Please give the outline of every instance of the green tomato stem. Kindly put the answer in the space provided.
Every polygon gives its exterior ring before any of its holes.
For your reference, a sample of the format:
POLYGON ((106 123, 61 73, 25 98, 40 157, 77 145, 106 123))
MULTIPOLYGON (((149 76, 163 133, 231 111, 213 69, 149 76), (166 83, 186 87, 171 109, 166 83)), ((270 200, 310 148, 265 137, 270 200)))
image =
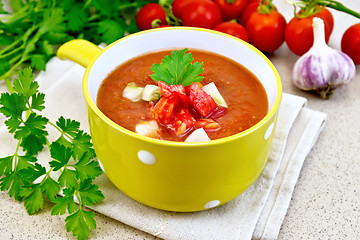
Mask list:
POLYGON ((322 0, 318 1, 318 4, 322 5, 326 7, 332 8, 336 10, 341 11, 345 13, 347 13, 355 17, 360 18, 360 13, 357 12, 344 6, 343 4, 337 1, 331 0, 322 0))
POLYGON ((166 20, 169 25, 174 26, 178 26, 182 25, 182 20, 175 17, 172 11, 171 5, 171 1, 169 0, 159 0, 159 4, 164 10, 166 14, 166 20))
POLYGON ((272 4, 272 0, 261 0, 260 4, 257 10, 260 14, 269 14, 273 12, 275 10, 275 6, 272 4))

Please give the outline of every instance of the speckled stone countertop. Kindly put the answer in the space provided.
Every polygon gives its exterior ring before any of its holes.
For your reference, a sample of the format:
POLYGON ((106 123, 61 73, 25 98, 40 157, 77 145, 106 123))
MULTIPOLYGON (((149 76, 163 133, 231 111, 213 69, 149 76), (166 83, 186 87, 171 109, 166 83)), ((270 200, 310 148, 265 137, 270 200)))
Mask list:
MULTIPOLYGON (((327 124, 311 152, 305 161, 286 216, 279 234, 279 239, 360 239, 360 69, 358 65, 356 77, 350 84, 337 89, 331 99, 323 100, 308 93, 300 91, 292 85, 291 76, 293 66, 298 57, 290 52, 285 44, 269 57, 279 72, 282 79, 284 92, 302 96, 308 99, 309 108, 327 113, 328 117, 327 124)), ((64 224, 65 216, 50 216, 51 207, 46 204, 43 212, 29 217, 23 205, 10 198, 6 192, 0 192, 0 239, 74 239, 71 234, 66 232, 64 224)), ((157 238, 104 216, 98 214, 96 218, 98 228, 90 234, 90 239, 157 239, 157 238)), ((329 44, 333 47, 339 49, 342 34, 350 25, 360 22, 360 19, 332 10, 335 20, 335 25, 329 44)), ((288 21, 293 13, 293 7, 282 0, 274 0, 273 2, 288 21)), ((347 6, 359 12, 360 8, 359 0, 341 1, 347 6)))

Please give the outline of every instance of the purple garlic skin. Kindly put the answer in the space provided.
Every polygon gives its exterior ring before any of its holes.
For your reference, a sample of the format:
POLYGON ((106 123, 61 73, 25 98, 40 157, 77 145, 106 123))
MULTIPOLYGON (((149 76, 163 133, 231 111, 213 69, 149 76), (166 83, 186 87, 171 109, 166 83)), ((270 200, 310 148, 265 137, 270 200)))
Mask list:
POLYGON ((303 90, 315 90, 324 86, 329 85, 335 88, 340 85, 349 83, 353 79, 355 75, 356 69, 354 64, 350 57, 342 52, 334 49, 331 49, 332 52, 323 51, 322 53, 315 54, 315 52, 309 52, 302 56, 295 64, 293 71, 293 81, 295 85, 299 88, 303 90))
POLYGON ((346 54, 330 47, 325 43, 324 22, 319 18, 313 18, 314 43, 311 49, 297 60, 293 69, 293 83, 299 88, 303 90, 310 91, 312 90, 318 93, 322 98, 326 98, 330 97, 334 90, 336 88, 341 85, 349 83, 355 76, 356 70, 355 65, 351 58, 346 54))

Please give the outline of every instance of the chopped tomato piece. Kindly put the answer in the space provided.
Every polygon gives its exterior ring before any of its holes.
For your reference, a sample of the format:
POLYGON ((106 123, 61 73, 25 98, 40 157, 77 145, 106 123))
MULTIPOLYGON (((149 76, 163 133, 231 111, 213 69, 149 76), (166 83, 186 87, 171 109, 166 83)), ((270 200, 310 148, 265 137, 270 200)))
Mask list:
POLYGON ((195 119, 188 110, 188 109, 183 107, 182 109, 181 107, 175 115, 171 123, 171 126, 175 133, 179 136, 183 135, 192 129, 196 121, 195 119))
POLYGON ((199 85, 193 82, 187 89, 189 96, 190 103, 203 117, 207 117, 213 113, 218 107, 218 106, 212 97, 199 87, 199 85))
POLYGON ((185 87, 182 85, 168 85, 167 83, 160 81, 158 81, 158 85, 160 89, 160 93, 161 97, 165 97, 174 96, 174 95, 178 96, 185 105, 189 104, 188 103, 188 97, 186 96, 185 87))
POLYGON ((185 91, 185 87, 182 85, 168 85, 167 83, 160 81, 158 81, 158 85, 160 89, 160 93, 162 97, 168 97, 173 95, 174 94, 186 95, 185 91))
POLYGON ((157 122, 161 124, 166 125, 170 123, 175 113, 175 108, 176 106, 179 102, 179 98, 175 96, 176 97, 162 97, 155 105, 152 109, 151 112, 153 117, 157 122))

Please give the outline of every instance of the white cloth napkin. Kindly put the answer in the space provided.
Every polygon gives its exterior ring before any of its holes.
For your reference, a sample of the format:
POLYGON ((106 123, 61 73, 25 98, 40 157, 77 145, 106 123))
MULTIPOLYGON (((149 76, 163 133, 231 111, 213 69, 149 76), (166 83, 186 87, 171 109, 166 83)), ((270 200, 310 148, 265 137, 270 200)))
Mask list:
MULTIPOLYGON (((164 239, 185 240, 238 239, 276 239, 290 202, 293 190, 298 178, 303 162, 310 151, 323 127, 327 116, 320 112, 314 111, 305 107, 306 99, 296 96, 284 93, 281 105, 272 148, 267 164, 261 176, 248 190, 232 201, 217 208, 193 213, 181 213, 158 210, 144 205, 128 197, 119 190, 103 175, 96 180, 105 197, 104 201, 91 208, 96 211, 129 225, 164 239)), ((52 121, 55 122, 59 116, 75 119, 81 122, 81 128, 88 131, 87 115, 81 87, 84 70, 81 66, 54 58, 48 63, 46 72, 41 72, 37 77, 40 86, 40 90, 46 93, 46 108, 42 113, 52 121)), ((7 133, 6 125, 2 125, 0 129, 0 157, 13 153, 16 146, 11 135, 7 133)), ((39 156, 40 161, 47 162, 49 157, 45 150, 39 156)), ((50 139, 57 139, 56 131, 48 128, 50 139)))

